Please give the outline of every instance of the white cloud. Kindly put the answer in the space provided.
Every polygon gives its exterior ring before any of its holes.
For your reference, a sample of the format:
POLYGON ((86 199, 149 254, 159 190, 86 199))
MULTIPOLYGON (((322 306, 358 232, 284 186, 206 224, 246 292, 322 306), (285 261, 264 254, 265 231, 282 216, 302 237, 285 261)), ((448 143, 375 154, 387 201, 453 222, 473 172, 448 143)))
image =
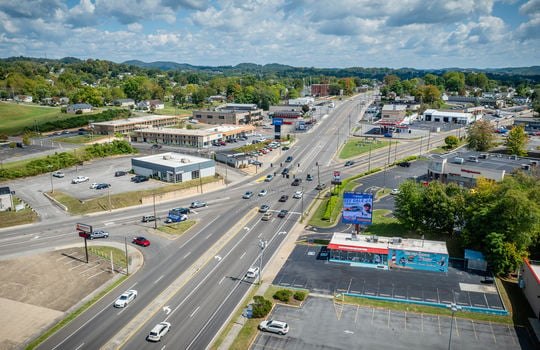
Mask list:
POLYGON ((137 23, 132 23, 127 26, 127 28, 131 31, 136 32, 140 32, 143 28, 143 26, 141 24, 137 23))

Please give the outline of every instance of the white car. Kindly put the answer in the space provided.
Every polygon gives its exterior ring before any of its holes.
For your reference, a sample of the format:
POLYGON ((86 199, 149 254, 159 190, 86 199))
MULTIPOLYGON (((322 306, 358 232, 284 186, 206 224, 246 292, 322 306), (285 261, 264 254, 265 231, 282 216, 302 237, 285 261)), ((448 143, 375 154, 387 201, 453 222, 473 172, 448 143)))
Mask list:
POLYGON ((85 176, 77 176, 77 177, 72 179, 72 183, 75 184, 76 184, 89 181, 89 177, 85 176))
POLYGON ((128 303, 134 300, 137 296, 137 291, 135 290, 129 290, 125 292, 115 301, 114 306, 117 307, 121 308, 126 307, 128 303))
POLYGON ((259 273, 259 268, 257 267, 250 267, 247 272, 245 276, 248 278, 254 278, 258 277, 259 273))
POLYGON ((399 189, 394 189, 389 193, 392 195, 398 195, 400 193, 399 189))
POLYGON ((265 196, 267 194, 267 190, 266 189, 262 189, 259 193, 258 196, 265 196))
POLYGON ((93 183, 88 187, 91 189, 96 189, 99 184, 97 183, 93 183))
POLYGON ((298 199, 302 198, 303 194, 303 192, 301 191, 296 191, 293 196, 293 198, 298 199))
POLYGON ((52 173, 52 176, 54 177, 61 178, 62 178, 66 175, 62 172, 60 171, 56 171, 52 173))
POLYGON ((160 341, 162 337, 166 335, 170 329, 171 325, 171 323, 167 322, 161 322, 155 326, 154 327, 151 331, 147 338, 147 340, 152 341, 160 341))
POLYGON ((287 323, 281 321, 273 320, 269 320, 267 321, 262 321, 259 325, 259 329, 262 331, 277 333, 283 335, 289 332, 289 327, 287 323))

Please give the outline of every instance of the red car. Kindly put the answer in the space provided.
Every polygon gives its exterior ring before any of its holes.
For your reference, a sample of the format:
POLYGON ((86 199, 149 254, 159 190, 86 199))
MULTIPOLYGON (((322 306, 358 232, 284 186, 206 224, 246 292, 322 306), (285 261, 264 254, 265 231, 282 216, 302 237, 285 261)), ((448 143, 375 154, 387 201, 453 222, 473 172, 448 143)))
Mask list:
POLYGON ((279 200, 279 202, 286 202, 288 200, 289 196, 287 195, 282 195, 279 200))
POLYGON ((133 239, 133 243, 140 245, 145 247, 150 245, 150 241, 144 237, 137 237, 133 239))

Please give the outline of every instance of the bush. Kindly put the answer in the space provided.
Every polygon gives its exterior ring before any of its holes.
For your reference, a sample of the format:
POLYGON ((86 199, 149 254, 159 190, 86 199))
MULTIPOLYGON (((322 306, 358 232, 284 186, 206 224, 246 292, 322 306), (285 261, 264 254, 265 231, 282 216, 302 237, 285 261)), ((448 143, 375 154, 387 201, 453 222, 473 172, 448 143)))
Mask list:
POLYGON ((332 212, 333 212, 335 206, 337 205, 338 199, 336 196, 331 196, 327 203, 327 206, 323 215, 322 220, 330 220, 332 212))
POLYGON ((295 300, 302 301, 305 299, 307 293, 303 291, 296 291, 293 296, 295 300))
POLYGON ((278 290, 273 296, 273 298, 281 301, 282 302, 288 302, 293 294, 292 291, 288 290, 278 290))
POLYGON ((254 300, 253 304, 252 315, 255 318, 263 318, 267 316, 271 310, 272 309, 272 305, 271 301, 266 299, 262 296, 254 296, 254 300))

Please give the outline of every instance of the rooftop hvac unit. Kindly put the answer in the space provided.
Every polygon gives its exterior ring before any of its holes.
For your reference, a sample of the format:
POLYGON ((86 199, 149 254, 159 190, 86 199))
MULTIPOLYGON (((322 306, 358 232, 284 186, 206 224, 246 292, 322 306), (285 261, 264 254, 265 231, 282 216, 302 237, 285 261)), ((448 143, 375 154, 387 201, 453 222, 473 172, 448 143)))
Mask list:
POLYGON ((181 158, 180 162, 183 163, 190 163, 190 160, 186 158, 181 158))
POLYGON ((392 237, 391 243, 394 244, 401 244, 402 240, 402 238, 398 237, 394 237, 393 239, 392 237))
POLYGON ((163 158, 164 160, 168 160, 172 159, 171 155, 169 154, 165 154, 164 156, 163 154, 163 158))

